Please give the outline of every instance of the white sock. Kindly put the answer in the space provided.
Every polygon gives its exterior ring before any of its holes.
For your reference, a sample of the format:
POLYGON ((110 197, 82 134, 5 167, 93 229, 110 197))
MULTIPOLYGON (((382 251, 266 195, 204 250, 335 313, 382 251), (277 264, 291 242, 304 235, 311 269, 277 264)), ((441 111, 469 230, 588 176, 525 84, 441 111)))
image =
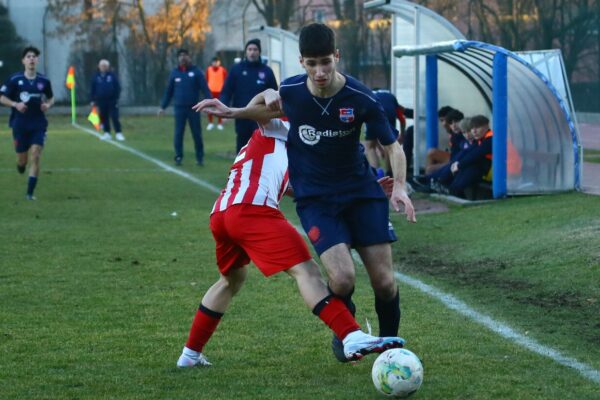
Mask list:
POLYGON ((190 349, 184 346, 182 353, 184 355, 192 359, 197 359, 199 356, 200 352, 190 349))

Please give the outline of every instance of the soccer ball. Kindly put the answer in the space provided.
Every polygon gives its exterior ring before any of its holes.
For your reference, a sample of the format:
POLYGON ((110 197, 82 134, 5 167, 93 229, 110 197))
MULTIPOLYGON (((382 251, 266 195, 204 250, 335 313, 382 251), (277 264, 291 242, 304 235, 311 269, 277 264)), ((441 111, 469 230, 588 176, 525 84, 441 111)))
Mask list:
POLYGON ((410 351, 402 348, 390 349, 379 355, 372 367, 372 379, 377 390, 386 396, 399 398, 408 397, 419 389, 423 380, 423 367, 418 357, 410 351))

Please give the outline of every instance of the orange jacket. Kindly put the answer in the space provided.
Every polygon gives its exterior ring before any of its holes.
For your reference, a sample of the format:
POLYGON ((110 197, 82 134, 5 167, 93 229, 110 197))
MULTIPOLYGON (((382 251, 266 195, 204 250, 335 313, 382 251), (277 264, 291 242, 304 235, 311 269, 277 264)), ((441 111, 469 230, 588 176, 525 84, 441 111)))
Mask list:
POLYGON ((206 70, 206 78, 208 85, 211 92, 221 92, 223 86, 227 76, 227 70, 222 66, 215 67, 209 66, 206 70))

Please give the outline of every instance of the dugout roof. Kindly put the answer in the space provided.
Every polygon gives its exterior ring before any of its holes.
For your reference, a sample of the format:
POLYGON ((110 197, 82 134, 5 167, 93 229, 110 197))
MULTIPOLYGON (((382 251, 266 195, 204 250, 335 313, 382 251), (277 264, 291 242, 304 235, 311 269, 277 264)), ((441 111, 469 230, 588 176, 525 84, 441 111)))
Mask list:
POLYGON ((416 46, 394 46, 393 51, 395 57, 434 55, 437 61, 437 93, 444 93, 444 102, 462 110, 467 117, 473 114, 467 110, 477 110, 486 115, 497 119, 496 109, 505 106, 506 130, 508 139, 519 153, 523 163, 522 170, 518 175, 507 176, 507 194, 524 194, 570 190, 580 187, 579 142, 575 125, 568 106, 555 88, 542 73, 522 58, 500 47, 476 41, 455 40, 416 46), (504 80, 507 88, 505 100, 501 102, 494 94, 495 59, 498 54, 505 57, 507 66, 504 80))

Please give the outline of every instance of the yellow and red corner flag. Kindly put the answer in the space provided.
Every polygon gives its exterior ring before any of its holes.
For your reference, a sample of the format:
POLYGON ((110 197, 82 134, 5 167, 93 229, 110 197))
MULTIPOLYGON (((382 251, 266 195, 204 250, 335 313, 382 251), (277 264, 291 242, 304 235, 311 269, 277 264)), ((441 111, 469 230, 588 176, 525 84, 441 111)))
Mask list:
POLYGON ((93 106, 89 115, 88 114, 88 119, 96 129, 98 132, 100 129, 100 119, 96 106, 93 106))
POLYGON ((71 90, 74 88, 75 84, 75 70, 74 66, 70 66, 68 70, 68 71, 65 84, 67 88, 71 90))
POLYGON ((76 122, 76 111, 75 80, 75 67, 70 65, 67 75, 65 83, 66 87, 70 90, 71 94, 71 109, 72 123, 75 124, 76 122))

